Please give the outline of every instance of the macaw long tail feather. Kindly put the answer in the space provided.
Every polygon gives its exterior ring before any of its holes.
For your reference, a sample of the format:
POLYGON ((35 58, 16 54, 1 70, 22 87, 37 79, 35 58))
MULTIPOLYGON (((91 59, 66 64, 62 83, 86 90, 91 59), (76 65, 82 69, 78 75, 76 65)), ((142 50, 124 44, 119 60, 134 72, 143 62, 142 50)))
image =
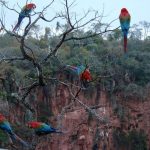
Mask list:
POLYGON ((17 29, 20 25, 17 23, 14 28, 13 31, 13 32, 17 30, 17 29))
POLYGON ((57 131, 56 129, 55 133, 64 133, 61 131, 57 131))
POLYGON ((77 67, 71 66, 69 65, 67 66, 70 70, 75 71, 77 70, 77 67))
POLYGON ((58 130, 52 130, 54 131, 50 131, 44 132, 40 131, 34 132, 37 134, 35 135, 42 136, 53 133, 59 133, 63 134, 63 132, 58 130))
POLYGON ((13 32, 17 30, 17 29, 20 25, 22 21, 24 18, 24 16, 19 16, 18 21, 13 30, 13 32))
POLYGON ((54 133, 64 133, 61 131, 57 128, 50 127, 52 128, 50 129, 52 129, 54 133))
POLYGON ((124 53, 128 52, 127 51, 127 37, 128 36, 124 35, 124 53))
POLYGON ((15 134, 11 134, 10 136, 12 140, 17 140, 18 141, 26 147, 29 147, 29 145, 23 140, 18 136, 15 134))

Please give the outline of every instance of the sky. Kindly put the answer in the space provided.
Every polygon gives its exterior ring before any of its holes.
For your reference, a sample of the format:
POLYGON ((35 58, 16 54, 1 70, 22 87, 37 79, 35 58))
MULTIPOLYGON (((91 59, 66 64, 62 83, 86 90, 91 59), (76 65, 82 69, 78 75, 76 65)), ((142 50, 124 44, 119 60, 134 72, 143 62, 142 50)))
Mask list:
MULTIPOLYGON (((101 13, 104 7, 104 15, 105 17, 103 19, 104 22, 109 22, 115 19, 119 16, 121 8, 126 7, 131 15, 131 25, 143 20, 150 22, 150 14, 149 16, 147 12, 149 12, 150 6, 150 0, 76 0, 75 5, 74 7, 73 5, 72 11, 76 11, 79 16, 83 15, 84 12, 89 9, 94 9, 99 11, 101 13)), ((8 29, 12 28, 12 24, 13 26, 17 20, 18 16, 18 14, 17 14, 12 11, 5 10, 6 16, 6 20, 5 18, 6 24, 8 29)), ((49 9, 47 12, 46 17, 49 18, 53 17, 55 13, 62 9, 63 10, 62 0, 55 0, 55 2, 53 6, 49 8, 49 9)), ((26 2, 26 0, 7 0, 10 7, 15 7, 19 12, 20 10, 21 9, 17 6, 17 2, 20 7, 23 7, 26 2)), ((44 6, 50 2, 50 0, 33 0, 31 1, 37 5, 36 11, 41 11, 44 6)), ((48 24, 42 21, 39 22, 39 23, 41 27, 49 26, 48 25, 48 24)), ((118 27, 119 23, 119 21, 116 21, 114 25, 114 26, 118 27)), ((68 0, 68 2, 72 2, 74 0, 68 0)))

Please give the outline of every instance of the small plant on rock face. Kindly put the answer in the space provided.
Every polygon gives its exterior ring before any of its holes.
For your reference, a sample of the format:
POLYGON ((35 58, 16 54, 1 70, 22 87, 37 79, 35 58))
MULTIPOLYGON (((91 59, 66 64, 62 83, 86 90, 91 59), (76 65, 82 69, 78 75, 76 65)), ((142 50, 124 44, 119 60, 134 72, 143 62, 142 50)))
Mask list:
POLYGON ((129 85, 125 87, 124 92, 124 97, 127 99, 134 99, 132 98, 139 100, 144 100, 146 96, 146 92, 145 94, 143 87, 140 86, 136 84, 131 83, 133 84, 129 84, 129 85))
POLYGON ((118 129, 114 130, 113 135, 114 140, 116 144, 120 147, 124 148, 128 150, 147 150, 147 144, 146 142, 147 138, 144 132, 143 131, 139 131, 133 130, 127 133, 126 133, 121 130, 116 130, 118 129))
POLYGON ((95 88, 90 85, 84 92, 84 95, 87 100, 93 99, 91 98, 93 97, 95 90, 95 88))
POLYGON ((88 113, 88 121, 89 125, 90 123, 93 119, 92 113, 88 113))
POLYGON ((7 143, 8 139, 7 134, 6 134, 2 131, 0 129, 0 143, 7 143))
POLYGON ((73 141, 73 142, 77 140, 78 138, 78 134, 75 134, 71 135, 71 141, 73 141))
POLYGON ((118 105, 115 110, 114 110, 118 117, 119 117, 120 121, 124 121, 125 120, 126 112, 124 107, 120 105, 118 105))
POLYGON ((128 135, 129 147, 131 150, 147 150, 147 143, 146 142, 147 138, 144 132, 145 131, 141 131, 137 132, 136 130, 131 131, 128 135))
POLYGON ((5 100, 6 98, 6 92, 2 91, 0 91, 0 100, 5 100))

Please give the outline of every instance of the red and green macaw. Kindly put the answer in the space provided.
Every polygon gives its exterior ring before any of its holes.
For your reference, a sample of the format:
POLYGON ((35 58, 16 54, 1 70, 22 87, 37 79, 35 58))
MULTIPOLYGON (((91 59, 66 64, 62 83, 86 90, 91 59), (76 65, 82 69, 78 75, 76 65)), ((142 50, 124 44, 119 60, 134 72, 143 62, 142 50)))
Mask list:
POLYGON ((131 18, 129 13, 127 9, 126 8, 122 8, 121 11, 119 18, 120 20, 121 29, 123 33, 124 39, 124 51, 126 54, 127 50, 127 37, 130 26, 130 20, 131 18))
POLYGON ((33 3, 29 3, 31 4, 28 4, 24 6, 19 14, 18 21, 13 30, 14 31, 16 31, 20 25, 22 21, 25 17, 29 16, 33 9, 34 10, 36 7, 37 6, 33 3))
POLYGON ((90 69, 83 66, 84 65, 78 66, 76 66, 66 65, 66 68, 72 71, 78 76, 79 76, 81 80, 91 81, 92 79, 91 74, 89 70, 90 69))
POLYGON ((17 140, 22 144, 27 147, 29 146, 29 145, 14 133, 11 127, 11 126, 5 117, 1 114, 0 115, 0 129, 7 133, 10 137, 12 141, 17 140))
POLYGON ((44 135, 52 133, 64 133, 62 132, 57 129, 56 129, 45 123, 36 121, 30 121, 32 122, 28 122, 27 125, 28 127, 34 129, 35 130, 35 134, 39 136, 42 135, 44 135))
POLYGON ((88 67, 84 67, 83 65, 79 66, 76 66, 66 65, 66 68, 72 71, 74 72, 72 73, 74 73, 79 77, 81 82, 84 87, 87 87, 88 83, 92 80, 92 77, 88 67))

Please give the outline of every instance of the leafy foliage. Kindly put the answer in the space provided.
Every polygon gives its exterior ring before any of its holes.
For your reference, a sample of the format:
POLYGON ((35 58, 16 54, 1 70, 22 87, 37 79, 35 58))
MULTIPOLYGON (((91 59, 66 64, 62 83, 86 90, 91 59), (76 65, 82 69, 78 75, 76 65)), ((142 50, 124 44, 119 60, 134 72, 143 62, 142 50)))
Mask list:
POLYGON ((1 129, 0 131, 0 142, 7 143, 8 139, 7 133, 6 135, 1 129))
POLYGON ((114 130, 113 135, 113 137, 116 142, 118 146, 130 150, 147 150, 147 144, 146 142, 147 138, 144 132, 143 131, 139 131, 133 130, 127 133, 124 132, 119 130, 114 130))
MULTIPOLYGON (((32 32, 27 36, 26 43, 28 45, 33 49, 33 52, 27 49, 27 53, 32 57, 33 57, 41 63, 43 72, 44 78, 49 85, 49 78, 59 78, 59 73, 64 72, 63 68, 66 64, 73 65, 84 65, 88 64, 93 77, 93 81, 90 85, 84 92, 84 96, 90 101, 93 95, 92 95, 97 88, 97 82, 101 89, 107 91, 110 95, 112 97, 113 109, 120 119, 120 120, 124 120, 125 113, 125 109, 122 105, 117 105, 116 102, 113 103, 113 98, 116 98, 115 93, 122 93, 122 96, 127 100, 133 99, 136 100, 145 100, 150 92, 149 88, 150 80, 150 41, 148 37, 143 40, 141 38, 141 33, 139 29, 135 26, 133 31, 131 31, 128 43, 128 52, 126 57, 123 53, 121 33, 119 29, 115 31, 104 36, 100 35, 85 39, 81 40, 77 40, 67 41, 62 44, 56 56, 51 57, 47 62, 43 63, 41 62, 46 56, 49 52, 50 48, 54 48, 60 39, 59 39, 57 35, 51 35, 50 29, 48 28, 45 29, 45 33, 39 37, 34 37, 32 32)), ((1 69, 0 77, 5 79, 9 78, 12 83, 11 85, 7 84, 8 89, 15 83, 18 87, 25 87, 31 84, 38 78, 36 73, 35 68, 31 62, 24 60, 22 61, 18 61, 6 62, 0 63, 0 71, 1 69)), ((123 132, 114 131, 114 137, 119 145, 124 147, 129 146, 127 149, 132 150, 146 150, 146 137, 144 133, 135 131, 129 132, 127 135, 123 132)), ((0 36, 0 59, 6 58, 10 58, 13 56, 20 57, 21 55, 18 42, 7 34, 5 34, 0 36)), ((51 112, 50 107, 43 103, 39 103, 40 111, 40 115, 37 119, 42 120, 40 121, 48 122, 49 116, 53 116, 53 112, 51 112)), ((74 34, 78 37, 83 37, 91 34, 89 33, 94 31, 87 32, 83 30, 77 30, 70 34, 71 38, 74 34)), ((51 94, 54 95, 55 87, 59 83, 51 83, 51 94)), ((2 97, 9 96, 7 92, 0 89, 0 98, 2 97)), ((30 120, 33 116, 27 113, 25 120, 30 120)), ((0 140, 4 141, 6 140, 4 135, 0 132, 0 140)), ((99 30, 99 25, 95 25, 95 30, 99 30)), ((92 119, 92 115, 89 114, 89 123, 92 119)), ((34 29, 36 32, 38 35, 38 29, 34 29)), ((73 81, 71 78, 69 81, 73 81)))

